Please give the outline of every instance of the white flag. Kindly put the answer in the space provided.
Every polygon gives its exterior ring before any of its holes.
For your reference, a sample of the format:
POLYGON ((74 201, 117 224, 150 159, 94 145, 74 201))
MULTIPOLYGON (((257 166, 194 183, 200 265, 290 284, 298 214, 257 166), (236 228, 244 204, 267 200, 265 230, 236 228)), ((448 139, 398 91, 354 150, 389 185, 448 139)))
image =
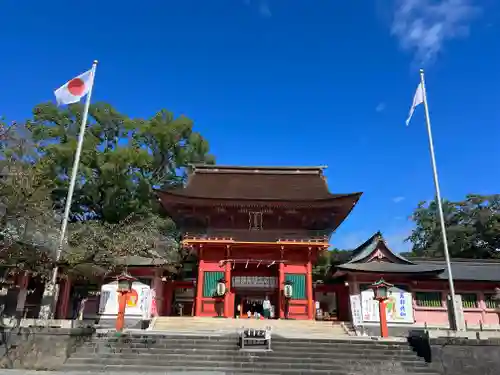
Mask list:
POLYGON ((92 69, 83 73, 69 81, 59 88, 54 92, 58 105, 69 104, 75 103, 80 101, 82 97, 88 94, 91 89, 93 82, 92 69))
POLYGON ((422 83, 420 83, 417 88, 413 101, 412 105, 409 112, 409 115, 406 121, 406 125, 408 126, 409 124, 415 109, 418 105, 423 103, 424 98, 423 93, 422 83))

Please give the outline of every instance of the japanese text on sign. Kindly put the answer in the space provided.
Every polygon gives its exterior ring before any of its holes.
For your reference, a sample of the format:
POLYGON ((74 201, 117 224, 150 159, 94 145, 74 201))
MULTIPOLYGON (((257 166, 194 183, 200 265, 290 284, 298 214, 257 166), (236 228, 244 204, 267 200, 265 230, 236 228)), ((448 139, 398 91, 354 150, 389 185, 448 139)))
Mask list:
POLYGON ((232 281, 232 286, 236 288, 251 288, 272 289, 277 288, 278 285, 276 277, 256 276, 233 276, 232 281))

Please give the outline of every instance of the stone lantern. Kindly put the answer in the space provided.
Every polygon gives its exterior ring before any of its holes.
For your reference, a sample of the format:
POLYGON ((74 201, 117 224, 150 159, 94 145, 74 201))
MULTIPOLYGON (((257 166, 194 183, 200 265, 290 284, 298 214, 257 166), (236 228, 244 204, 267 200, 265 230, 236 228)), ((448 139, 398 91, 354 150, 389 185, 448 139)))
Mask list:
POLYGON ((116 278, 118 287, 117 289, 119 302, 118 305, 118 311, 116 323, 116 332, 121 333, 123 330, 124 325, 126 304, 128 295, 132 290, 133 282, 137 280, 137 279, 130 275, 124 272, 116 278))
POLYGON ((380 327, 381 337, 388 337, 388 331, 386 309, 385 302, 388 298, 389 289, 394 286, 386 282, 382 279, 381 279, 374 283, 370 286, 374 293, 374 300, 377 300, 379 303, 379 313, 380 327))

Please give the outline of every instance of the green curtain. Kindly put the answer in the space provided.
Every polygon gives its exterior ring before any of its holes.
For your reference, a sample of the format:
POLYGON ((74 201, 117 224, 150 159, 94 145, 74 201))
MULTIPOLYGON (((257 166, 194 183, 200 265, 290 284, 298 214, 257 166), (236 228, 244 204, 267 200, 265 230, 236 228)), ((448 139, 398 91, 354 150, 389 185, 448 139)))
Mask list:
POLYGON ((285 281, 291 281, 292 283, 293 292, 292 295, 292 299, 305 299, 307 298, 306 287, 306 275, 304 274, 286 274, 285 277, 285 281))
POLYGON ((224 277, 224 273, 219 271, 206 271, 204 272, 203 283, 203 297, 212 297, 215 295, 218 281, 219 280, 224 277))

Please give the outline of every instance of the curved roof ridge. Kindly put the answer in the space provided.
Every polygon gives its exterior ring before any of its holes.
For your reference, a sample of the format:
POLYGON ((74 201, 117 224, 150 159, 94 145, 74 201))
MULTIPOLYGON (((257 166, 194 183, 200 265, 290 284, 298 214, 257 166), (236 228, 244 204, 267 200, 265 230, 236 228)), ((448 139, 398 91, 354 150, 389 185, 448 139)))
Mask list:
POLYGON ((379 243, 383 243, 384 246, 389 253, 389 255, 393 256, 400 261, 405 264, 412 265, 416 265, 413 262, 398 254, 391 250, 381 232, 382 231, 378 231, 373 235, 366 241, 355 249, 353 253, 353 257, 347 263, 351 264, 358 263, 362 261, 371 255, 378 247, 379 243))

